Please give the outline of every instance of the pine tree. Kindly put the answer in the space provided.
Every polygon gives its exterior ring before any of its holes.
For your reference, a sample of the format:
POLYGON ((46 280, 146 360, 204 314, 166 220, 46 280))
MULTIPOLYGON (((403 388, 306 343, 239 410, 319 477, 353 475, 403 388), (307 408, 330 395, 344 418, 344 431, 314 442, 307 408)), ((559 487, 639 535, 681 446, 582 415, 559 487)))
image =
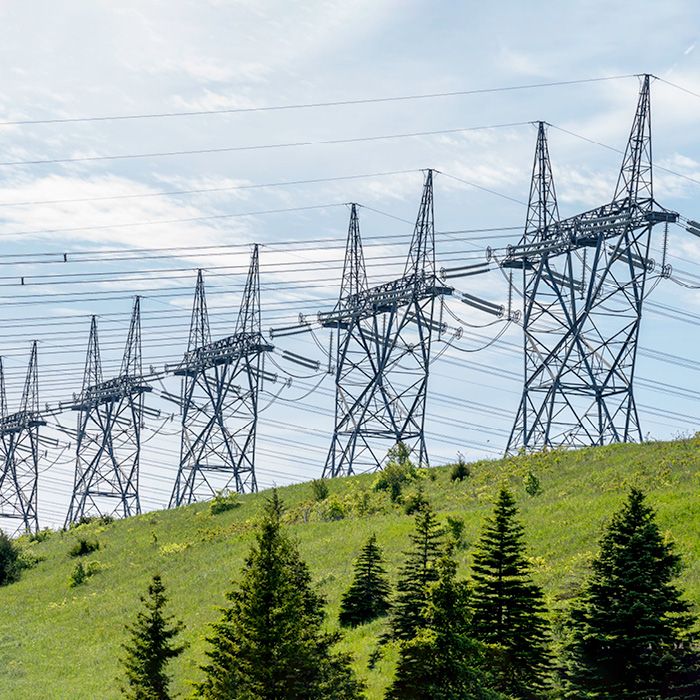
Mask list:
POLYGON ((415 635, 417 629, 424 624, 424 610, 427 600, 429 585, 437 580, 437 572, 435 565, 440 556, 443 537, 443 532, 431 507, 426 506, 416 514, 414 532, 411 536, 413 548, 405 553, 405 560, 400 572, 396 599, 392 609, 390 637, 395 640, 410 641, 415 635))
POLYGON ((283 508, 277 493, 273 492, 266 504, 265 512, 254 544, 247 558, 239 585, 228 597, 232 604, 225 609, 210 638, 209 662, 203 669, 207 677, 196 688, 197 696, 211 700, 222 700, 232 698, 250 700, 320 700, 331 697, 341 700, 354 700, 362 697, 362 684, 356 680, 350 667, 350 656, 332 651, 340 635, 323 632, 321 628, 325 617, 323 598, 313 590, 307 565, 301 560, 296 544, 282 531, 281 520, 283 508))
POLYGON ((355 626, 369 622, 381 616, 386 615, 390 607, 389 598, 390 587, 386 574, 383 556, 381 549, 377 544, 376 535, 372 534, 364 546, 354 565, 354 577, 351 585, 342 598, 339 619, 340 624, 344 626, 355 626))
POLYGON ((695 621, 674 582, 681 569, 681 559, 670 542, 666 542, 657 525, 654 510, 646 504, 644 493, 632 488, 622 509, 614 515, 601 540, 599 552, 592 565, 592 572, 570 615, 570 639, 565 649, 565 667, 563 673, 568 697, 624 700, 628 698, 700 697, 700 674, 687 672, 688 666, 697 664, 689 631, 695 621))
POLYGON ((166 604, 165 588, 159 575, 154 575, 148 589, 148 597, 141 597, 145 610, 138 611, 135 624, 126 627, 131 636, 130 642, 122 645, 127 655, 120 661, 124 667, 127 685, 121 689, 124 696, 133 700, 167 700, 171 697, 168 691, 170 679, 166 672, 167 664, 182 653, 185 645, 175 646, 173 640, 183 628, 182 623, 173 621, 171 617, 165 616, 163 611, 166 604))
POLYGON ((496 658, 498 669, 498 689, 517 698, 540 698, 547 684, 550 662, 548 647, 548 626, 544 616, 545 609, 541 589, 533 583, 530 577, 530 567, 525 557, 524 529, 518 520, 515 499, 505 487, 499 493, 494 512, 487 520, 473 557, 473 585, 472 602, 474 635, 481 641, 498 647, 500 651, 496 658))
POLYGON ((449 551, 439 561, 436 567, 437 581, 429 586, 423 626, 418 629, 413 639, 401 643, 395 679, 385 695, 386 700, 456 700, 466 698, 474 700, 494 700, 505 697, 490 689, 492 681, 486 669, 487 657, 485 645, 471 638, 471 625, 468 600, 468 589, 466 581, 456 581, 456 565, 449 551))

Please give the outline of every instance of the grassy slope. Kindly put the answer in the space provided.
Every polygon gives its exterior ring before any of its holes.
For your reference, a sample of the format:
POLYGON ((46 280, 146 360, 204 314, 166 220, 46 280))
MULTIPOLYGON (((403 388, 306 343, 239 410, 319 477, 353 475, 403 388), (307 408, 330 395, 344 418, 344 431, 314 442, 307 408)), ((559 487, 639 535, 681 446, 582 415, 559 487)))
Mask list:
MULTIPOLYGON (((42 561, 14 585, 0 589, 0 698, 93 700, 118 697, 119 645, 124 640, 123 623, 132 620, 151 573, 161 571, 169 592, 172 612, 187 624, 188 651, 173 666, 176 691, 188 694, 188 681, 199 677, 198 666, 203 660, 208 623, 216 619, 226 591, 237 575, 251 539, 251 527, 264 496, 244 496, 242 507, 212 517, 206 504, 149 514, 101 527, 92 524, 68 533, 54 533, 47 541, 30 545, 42 561), (103 547, 87 559, 98 559, 105 568, 81 587, 70 589, 66 583, 75 562, 67 553, 78 534, 98 537, 103 547)), ((519 498, 537 580, 544 586, 552 608, 563 608, 581 580, 606 518, 621 504, 626 486, 636 484, 647 490, 658 513, 661 527, 674 538, 688 565, 682 580, 688 596, 700 609, 700 508, 697 497, 700 482, 700 440, 686 441, 619 446, 473 464, 473 475, 463 483, 451 484, 448 469, 435 469, 436 480, 425 480, 426 494, 443 518, 455 514, 465 519, 467 541, 474 541, 498 484, 507 479, 519 498), (544 492, 533 499, 524 493, 522 476, 530 469, 540 477, 544 492)), ((311 486, 304 484, 280 489, 289 510, 290 526, 321 588, 328 598, 331 621, 336 617, 340 595, 349 583, 352 559, 368 535, 374 530, 387 555, 394 579, 413 521, 381 495, 372 496, 383 512, 331 522, 320 521, 313 509, 307 523, 303 515, 311 501, 311 486)), ((356 655, 358 672, 368 681, 370 698, 378 698, 391 671, 392 658, 382 661, 374 672, 366 671, 366 660, 382 627, 380 622, 348 633, 344 645, 356 655)), ((330 494, 342 497, 372 485, 373 475, 333 481, 330 494)), ((468 571, 468 548, 463 554, 463 572, 468 571)))

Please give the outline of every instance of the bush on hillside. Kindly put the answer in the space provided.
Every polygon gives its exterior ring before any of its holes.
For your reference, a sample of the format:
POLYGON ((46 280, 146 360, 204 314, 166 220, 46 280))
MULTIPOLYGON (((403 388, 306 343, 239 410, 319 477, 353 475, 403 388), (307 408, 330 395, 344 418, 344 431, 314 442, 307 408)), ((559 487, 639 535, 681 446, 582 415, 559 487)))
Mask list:
POLYGON ((532 497, 542 494, 542 489, 539 478, 532 472, 529 470, 524 480, 526 493, 532 497))
POLYGON ((462 481, 467 478, 471 475, 471 470, 464 460, 463 456, 460 454, 458 457, 458 461, 453 465, 450 476, 452 482, 458 481, 462 481))
POLYGON ((44 542, 52 535, 53 531, 48 528, 44 528, 36 532, 30 533, 27 538, 30 543, 37 542, 44 542))
POLYGON ((375 491, 389 491, 392 503, 400 503, 402 499, 402 492, 405 485, 414 481, 418 478, 418 471, 409 458, 410 452, 404 443, 398 442, 388 453, 388 461, 386 465, 378 475, 374 485, 375 491))
POLYGON ((110 515, 97 515, 93 516, 83 515, 76 521, 69 524, 68 529, 75 529, 87 525, 97 524, 100 525, 107 525, 114 522, 114 517, 110 515))
POLYGON ((21 571, 20 550, 16 543, 7 536, 4 532, 0 530, 0 586, 6 585, 17 580, 21 571))
POLYGON ((78 561, 69 578, 69 585, 71 588, 76 587, 86 582, 88 578, 99 572, 103 568, 99 561, 92 561, 85 564, 81 561, 78 561))
POLYGON ((325 500, 329 495, 329 488, 326 479, 316 479, 311 482, 311 484, 314 500, 318 502, 325 500))
POLYGON ((427 506, 429 502, 425 496, 422 486, 420 483, 417 489, 407 497, 404 507, 404 510, 407 515, 412 515, 427 506))
POLYGON ((334 496, 324 502, 323 516, 323 520, 330 521, 336 521, 344 519, 346 515, 346 509, 343 503, 337 496, 334 496))
POLYGON ((77 542, 73 545, 69 551, 69 555, 72 557, 77 557, 84 556, 100 549, 100 543, 96 540, 89 540, 85 538, 79 538, 77 542))
POLYGON ((209 509, 211 514, 216 515, 231 510, 235 509, 241 506, 241 502, 236 492, 218 491, 210 503, 209 509))

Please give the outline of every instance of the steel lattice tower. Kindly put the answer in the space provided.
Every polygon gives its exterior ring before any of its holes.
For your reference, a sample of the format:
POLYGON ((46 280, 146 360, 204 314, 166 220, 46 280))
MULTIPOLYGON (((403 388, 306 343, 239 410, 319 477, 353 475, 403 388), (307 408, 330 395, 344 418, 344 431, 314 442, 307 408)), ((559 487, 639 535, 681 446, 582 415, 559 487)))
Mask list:
POLYGON ((75 397, 70 409, 78 411, 77 422, 76 463, 73 493, 65 522, 67 526, 87 516, 104 515, 125 517, 140 514, 139 487, 140 442, 144 407, 144 394, 152 389, 144 382, 142 367, 140 313, 140 298, 136 296, 119 375, 115 378, 103 382, 96 316, 92 318, 81 393, 75 397))
POLYGON ((596 445, 642 439, 633 390, 636 350, 647 276, 656 264, 648 257, 652 228, 658 222, 675 221, 678 216, 659 207, 653 197, 651 123, 649 76, 644 76, 635 117, 612 202, 561 221, 559 217, 544 126, 540 122, 525 232, 519 245, 509 247, 502 267, 523 269, 525 368, 523 395, 507 448, 509 453, 550 447, 596 445))
POLYGON ((2 363, 0 360, 0 435, 2 470, 0 474, 0 520, 8 519, 20 522, 15 531, 38 532, 37 490, 39 451, 39 427, 46 424, 39 411, 37 349, 37 341, 33 341, 19 412, 8 414, 2 363))
POLYGON ((438 280, 435 267, 433 192, 433 173, 429 170, 426 175, 419 211, 403 276, 389 283, 369 288, 367 283, 356 207, 352 204, 344 268, 339 301, 332 312, 318 314, 322 326, 337 330, 335 425, 332 441, 323 473, 326 478, 380 468, 389 448, 401 440, 411 451, 420 465, 428 466, 424 427, 432 334, 441 327, 434 319, 435 298, 453 291, 438 280))
POLYGON ((240 493, 257 491, 255 468, 255 445, 258 414, 258 396, 264 372, 264 354, 274 349, 262 336, 261 325, 258 246, 255 244, 234 334, 211 342, 202 271, 198 271, 187 352, 174 374, 182 376, 182 422, 180 464, 169 507, 182 505, 213 496, 220 489, 234 489, 240 493))

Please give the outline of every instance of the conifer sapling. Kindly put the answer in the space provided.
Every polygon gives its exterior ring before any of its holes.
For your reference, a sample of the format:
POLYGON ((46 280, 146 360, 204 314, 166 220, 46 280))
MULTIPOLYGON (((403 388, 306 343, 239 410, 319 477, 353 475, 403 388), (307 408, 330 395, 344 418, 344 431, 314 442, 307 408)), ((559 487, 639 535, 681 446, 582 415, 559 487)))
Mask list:
POLYGON ((350 656, 332 650, 340 638, 338 634, 323 631, 324 600, 314 589, 308 568, 301 558, 296 545, 283 530, 281 521, 283 506, 275 490, 267 501, 263 517, 237 586, 228 596, 231 603, 224 611, 210 638, 209 663, 203 667, 205 678, 196 688, 197 696, 211 700, 274 698, 289 700, 323 700, 331 697, 338 700, 356 700, 362 697, 362 684, 356 680, 350 666, 350 656))
POLYGON ((376 535, 372 534, 364 546, 354 565, 354 576, 352 584, 342 597, 339 619, 341 626, 355 626, 369 622, 381 616, 386 615, 390 607, 389 598, 390 587, 384 566, 384 559, 381 549, 377 544, 376 535))
POLYGON ((159 575, 154 575, 148 589, 148 597, 140 597, 145 609, 138 612, 135 624, 126 627, 131 636, 130 641, 122 646, 126 653, 121 662, 125 670, 126 686, 121 688, 123 696, 135 700, 170 700, 169 689, 170 679, 166 670, 168 663, 179 656, 185 650, 185 645, 174 645, 173 640, 183 630, 183 624, 163 614, 167 602, 165 588, 159 575))
POLYGON ((501 651, 496 657, 498 668, 497 687, 503 692, 518 698, 540 698, 548 682, 550 659, 548 648, 548 626, 544 616, 545 608, 541 589, 531 581, 529 564, 525 556, 524 529, 517 517, 517 508, 514 498, 505 487, 499 492, 493 516, 488 518, 473 556, 473 583, 472 602, 474 634, 479 640, 498 647, 501 651))
POLYGON ((468 587, 466 581, 456 580, 457 569, 450 546, 436 564, 437 581, 429 583, 423 614, 423 621, 412 639, 400 643, 399 656, 395 678, 385 696, 386 700, 453 700, 467 698, 474 700, 494 700, 505 697, 492 689, 492 679, 486 664, 487 658, 485 645, 473 639, 471 631, 468 587))
POLYGON ((427 505, 415 515, 415 529, 411 536, 412 548, 405 553, 405 559, 400 572, 396 598, 392 608, 390 637, 395 640, 409 641, 413 638, 416 631, 424 622, 424 610, 427 600, 429 585, 437 580, 437 570, 435 565, 441 554, 443 539, 443 532, 431 507, 427 505))
POLYGON ((569 626, 572 635, 565 649, 564 678, 569 698, 653 698, 700 697, 700 671, 697 667, 697 650, 693 650, 694 640, 689 632, 695 621, 674 582, 681 569, 681 559, 670 542, 666 541, 659 529, 653 509, 646 504, 644 494, 637 489, 632 489, 622 509, 614 515, 600 542, 600 550, 592 565, 592 573, 572 610, 569 626))

